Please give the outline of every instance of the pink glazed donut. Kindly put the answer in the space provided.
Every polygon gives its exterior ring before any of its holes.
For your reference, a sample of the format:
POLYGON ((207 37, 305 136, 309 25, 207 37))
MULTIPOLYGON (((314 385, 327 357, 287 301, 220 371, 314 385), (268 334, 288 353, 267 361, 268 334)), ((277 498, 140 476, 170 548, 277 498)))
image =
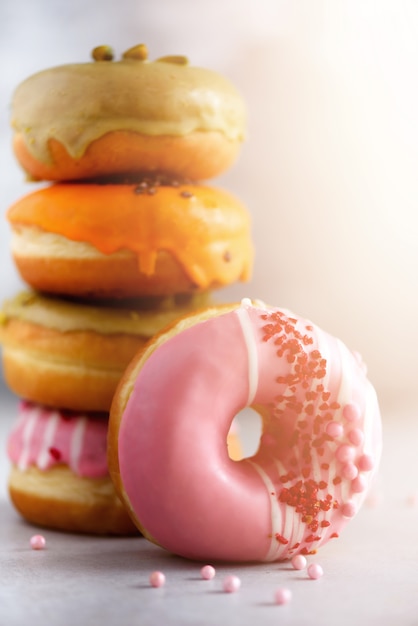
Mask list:
POLYGON ((274 561, 288 559, 297 554, 311 554, 339 533, 361 506, 377 468, 381 452, 381 422, 377 398, 360 358, 343 344, 308 321, 284 310, 246 299, 241 304, 215 307, 182 319, 154 339, 134 359, 121 382, 112 405, 109 430, 108 464, 112 479, 135 524, 147 538, 177 555, 203 561, 274 561), (234 462, 228 455, 226 440, 233 418, 245 407, 253 407, 262 417, 263 429, 258 450, 253 457, 234 462))

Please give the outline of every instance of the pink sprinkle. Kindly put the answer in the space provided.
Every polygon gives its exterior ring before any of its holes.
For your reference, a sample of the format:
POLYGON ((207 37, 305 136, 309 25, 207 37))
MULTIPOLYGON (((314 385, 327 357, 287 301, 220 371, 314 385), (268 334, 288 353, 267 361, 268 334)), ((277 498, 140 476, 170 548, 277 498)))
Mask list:
POLYGON ((366 490, 366 482, 363 476, 362 475, 358 475, 352 482, 351 487, 353 492, 356 493, 360 493, 366 490))
POLYGON ((294 569, 299 570, 301 570, 305 568, 307 564, 307 560, 303 555, 299 554, 297 555, 296 555, 292 558, 291 563, 294 569))
POLYGON ((320 565, 316 563, 311 563, 308 567, 307 571, 310 578, 315 580, 321 578, 323 575, 323 569, 320 565))
POLYGON ((351 446, 345 444, 340 446, 339 446, 336 452, 336 456, 339 461, 343 463, 349 462, 354 460, 355 454, 355 449, 351 446))
POLYGON ((223 581, 223 590, 228 593, 232 593, 237 591, 239 590, 241 585, 241 581, 238 577, 233 575, 228 575, 230 576, 225 577, 223 581))
POLYGON ((165 575, 161 572, 159 571, 156 571, 152 572, 149 578, 149 581, 152 587, 158 588, 164 586, 166 579, 165 575))
POLYGON ((348 434, 348 438, 353 445, 358 446, 362 444, 364 439, 364 436, 362 430, 358 428, 353 428, 355 429, 350 430, 348 434))
POLYGON ((358 464, 360 470, 363 471, 369 471, 373 469, 374 464, 373 460, 371 456, 367 454, 365 454, 360 457, 358 464))
POLYGON ((358 473, 358 470, 356 466, 352 462, 348 462, 343 466, 342 471, 343 476, 348 480, 353 480, 357 477, 358 473))
POLYGON ((361 416, 361 412, 357 404, 351 403, 346 405, 345 404, 343 411, 343 415, 346 420, 350 422, 358 421, 359 420, 361 416))
POLYGON ((214 578, 215 576, 215 568, 210 565, 206 565, 202 567, 201 572, 201 577, 205 580, 210 580, 214 578))
POLYGON ((33 535, 30 540, 30 545, 33 550, 40 550, 44 549, 46 545, 46 541, 44 537, 41 535, 33 535))
POLYGON ((341 511, 343 516, 349 518, 353 517, 356 513, 356 509, 355 505, 352 501, 348 501, 342 505, 341 511))
POLYGON ((276 445, 276 439, 271 435, 272 434, 266 433, 262 435, 260 439, 260 443, 266 446, 270 446, 269 447, 276 445))
POLYGON ((335 438, 341 437, 344 431, 342 424, 335 422, 332 421, 327 424, 326 428, 326 432, 330 437, 335 438))
POLYGON ((290 590, 286 588, 280 588, 276 590, 275 595, 275 600, 276 604, 280 605, 284 605, 289 603, 290 602, 292 598, 292 594, 290 590))

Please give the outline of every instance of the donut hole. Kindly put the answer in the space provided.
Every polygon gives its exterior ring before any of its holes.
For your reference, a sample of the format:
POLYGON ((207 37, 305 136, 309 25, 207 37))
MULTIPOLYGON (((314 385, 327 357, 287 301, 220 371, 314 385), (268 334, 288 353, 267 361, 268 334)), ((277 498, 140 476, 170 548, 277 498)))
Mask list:
POLYGON ((259 413, 250 407, 243 408, 234 418, 228 437, 228 452, 231 459, 236 461, 253 456, 257 451, 259 447, 263 428, 262 419, 259 413))

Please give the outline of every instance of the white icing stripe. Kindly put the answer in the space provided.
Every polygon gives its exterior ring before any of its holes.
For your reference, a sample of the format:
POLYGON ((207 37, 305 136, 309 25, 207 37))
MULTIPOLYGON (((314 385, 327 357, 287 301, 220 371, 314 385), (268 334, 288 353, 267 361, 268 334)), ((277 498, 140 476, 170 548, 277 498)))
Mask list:
MULTIPOLYGON (((282 508, 285 512, 283 517, 281 535, 287 539, 290 543, 285 545, 286 549, 292 546, 297 541, 301 541, 301 538, 298 538, 299 534, 302 536, 305 528, 301 528, 300 517, 299 515, 294 515, 292 510, 292 514, 286 515, 287 507, 283 506, 282 508)), ((275 460, 275 465, 278 472, 279 476, 287 474, 285 467, 279 460, 275 460)), ((283 487, 287 486, 285 483, 283 487)))
POLYGON ((296 524, 300 521, 300 515, 295 515, 295 511, 292 507, 291 512, 289 515, 289 507, 287 504, 284 510, 284 516, 282 532, 281 534, 287 539, 289 543, 285 545, 286 551, 289 550, 294 543, 293 538, 295 532, 295 528, 296 524))
POLYGON ((39 415, 39 410, 32 409, 24 427, 22 435, 22 450, 17 463, 18 468, 23 471, 28 468, 28 463, 31 440, 39 415))
MULTIPOLYGON (((280 505, 278 501, 278 495, 274 484, 264 470, 256 463, 250 460, 246 460, 258 473, 264 482, 270 502, 271 508, 271 542, 267 554, 263 560, 268 561, 273 561, 278 558, 280 550, 280 543, 276 540, 275 535, 278 533, 283 534, 282 526, 283 520, 280 505)), ((287 551, 288 547, 289 546, 285 546, 287 551)))
POLYGON ((347 350, 343 343, 338 339, 336 339, 336 342, 339 353, 341 366, 341 375, 340 386, 337 398, 337 402, 343 407, 348 404, 352 401, 352 371, 351 364, 347 364, 347 350))
POLYGON ((377 398, 376 393, 373 387, 368 383, 366 405, 364 416, 363 431, 364 429, 364 438, 363 451, 365 454, 369 454, 373 456, 373 448, 374 436, 373 432, 374 422, 374 413, 376 412, 377 402, 377 398))
MULTIPOLYGON (((352 369, 351 364, 347 363, 347 351, 343 343, 338 339, 336 339, 336 343, 340 359, 341 368, 340 381, 340 386, 336 400, 340 404, 341 408, 353 401, 352 400, 353 395, 352 386, 353 386, 352 379, 352 369)), ((343 480, 339 486, 341 502, 346 502, 354 497, 358 499, 358 495, 353 494, 351 488, 351 484, 349 480, 343 480)), ((338 465, 335 469, 336 475, 338 471, 338 465)))
POLYGON ((49 450, 52 446, 56 430, 60 417, 58 412, 53 412, 47 424, 45 431, 41 449, 37 458, 36 466, 40 469, 46 469, 47 466, 50 459, 49 450))
POLYGON ((274 459, 274 464, 276 468, 279 475, 279 476, 287 474, 287 472, 284 465, 283 465, 279 459, 274 459))
POLYGON ((70 458, 70 466, 73 471, 77 473, 80 459, 82 451, 84 435, 87 424, 87 421, 85 417, 78 419, 76 425, 74 429, 73 434, 71 441, 70 458))
POLYGON ((242 330, 248 356, 248 375, 249 391, 247 405, 250 406, 254 400, 258 386, 258 354, 251 321, 248 312, 245 308, 241 307, 235 310, 242 330))

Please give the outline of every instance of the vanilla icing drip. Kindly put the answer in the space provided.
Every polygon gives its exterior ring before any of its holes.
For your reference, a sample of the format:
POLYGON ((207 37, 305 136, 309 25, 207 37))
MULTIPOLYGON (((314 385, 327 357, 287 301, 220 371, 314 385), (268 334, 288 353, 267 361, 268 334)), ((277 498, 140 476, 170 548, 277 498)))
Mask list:
POLYGON ((59 141, 73 158, 81 158, 90 142, 112 131, 131 131, 147 135, 166 135, 183 136, 196 131, 218 131, 234 142, 243 140, 246 117, 243 101, 232 84, 219 74, 206 69, 172 63, 124 60, 116 62, 75 64, 56 67, 42 71, 29 77, 16 88, 12 104, 12 127, 24 136, 28 149, 35 157, 44 162, 49 162, 48 140, 53 139, 59 141))

